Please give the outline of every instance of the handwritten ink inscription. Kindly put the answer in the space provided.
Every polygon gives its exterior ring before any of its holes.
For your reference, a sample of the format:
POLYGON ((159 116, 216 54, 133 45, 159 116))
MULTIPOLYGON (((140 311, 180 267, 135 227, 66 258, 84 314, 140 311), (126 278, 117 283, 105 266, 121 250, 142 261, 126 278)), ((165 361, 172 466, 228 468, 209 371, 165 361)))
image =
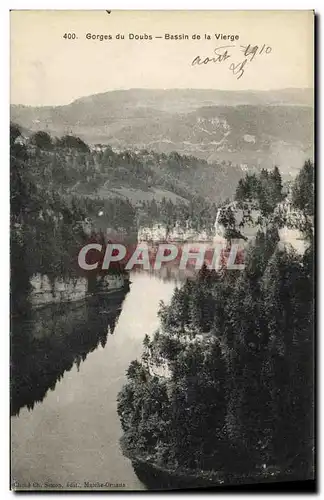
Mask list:
POLYGON ((264 44, 262 46, 249 44, 244 46, 240 44, 239 48, 241 53, 240 57, 235 57, 234 50, 237 46, 233 45, 225 45, 216 47, 211 56, 202 56, 198 55, 192 60, 191 65, 194 66, 200 66, 212 64, 220 64, 227 61, 229 63, 228 68, 237 79, 242 78, 248 66, 257 58, 261 56, 263 57, 269 55, 272 51, 272 47, 268 45, 264 44))

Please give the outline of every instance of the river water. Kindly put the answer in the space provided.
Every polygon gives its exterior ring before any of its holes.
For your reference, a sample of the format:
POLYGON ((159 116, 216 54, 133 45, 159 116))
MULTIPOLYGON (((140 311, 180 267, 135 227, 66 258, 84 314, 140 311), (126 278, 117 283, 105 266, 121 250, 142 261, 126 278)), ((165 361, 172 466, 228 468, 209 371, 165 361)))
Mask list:
POLYGON ((131 277, 130 291, 119 301, 96 315, 99 323, 88 313, 53 313, 52 318, 41 317, 21 333, 22 337, 13 350, 13 361, 16 367, 12 379, 13 415, 11 419, 11 469, 12 482, 18 488, 84 487, 86 482, 90 484, 101 483, 118 484, 120 489, 137 490, 146 488, 135 475, 130 461, 122 455, 119 442, 122 433, 117 413, 116 397, 125 382, 125 371, 132 360, 141 357, 143 335, 153 333, 159 325, 157 313, 160 300, 169 302, 176 284, 172 279, 167 281, 147 274, 134 273, 131 277), (84 328, 86 322, 89 328, 84 328))

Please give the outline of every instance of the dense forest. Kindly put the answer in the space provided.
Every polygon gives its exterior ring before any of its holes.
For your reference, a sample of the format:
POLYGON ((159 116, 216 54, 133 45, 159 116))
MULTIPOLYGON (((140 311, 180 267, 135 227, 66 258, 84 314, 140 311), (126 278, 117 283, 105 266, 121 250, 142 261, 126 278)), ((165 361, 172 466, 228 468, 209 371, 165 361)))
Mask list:
MULTIPOLYGON (((118 410, 123 430, 122 445, 124 452, 135 463, 151 464, 155 470, 194 476, 215 482, 230 483, 281 478, 300 479, 313 477, 314 455, 314 345, 313 340, 314 318, 313 302, 314 290, 314 252, 313 229, 314 203, 314 167, 307 161, 295 180, 292 190, 293 207, 306 217, 309 223, 304 235, 308 243, 305 253, 299 254, 291 247, 278 244, 280 223, 272 217, 265 231, 260 231, 246 252, 244 272, 222 269, 218 272, 202 268, 195 280, 189 279, 175 291, 169 306, 160 304, 160 329, 151 337, 144 337, 142 359, 132 361, 127 371, 127 383, 119 394, 118 410)), ((250 184, 254 185, 254 196, 260 197, 265 212, 271 214, 281 197, 280 180, 275 169, 272 174, 263 172, 260 178, 248 177, 238 185, 236 197, 242 201, 252 198, 250 184), (260 188, 262 181, 272 193, 267 201, 260 188)))
POLYGON ((239 181, 235 195, 235 199, 240 202, 243 202, 251 200, 256 200, 263 216, 267 216, 272 213, 279 202, 283 200, 282 182, 281 175, 277 166, 275 166, 272 172, 262 168, 260 175, 253 174, 247 175, 239 181))
POLYGON ((110 146, 98 144, 93 146, 89 146, 79 138, 71 135, 66 135, 59 138, 51 137, 46 131, 40 131, 30 135, 24 134, 23 140, 34 159, 34 167, 38 174, 46 183, 65 193, 68 192, 80 195, 103 196, 107 197, 118 194, 122 196, 136 199, 136 191, 153 193, 157 197, 164 194, 174 200, 188 201, 196 196, 207 198, 212 201, 219 202, 232 195, 232 188, 244 174, 241 168, 233 164, 224 162, 211 164, 204 160, 191 156, 181 155, 176 152, 167 154, 146 150, 135 150, 115 151, 110 146))
MULTIPOLYGON (((38 273, 48 275, 50 279, 75 275, 77 271, 76 260, 77 253, 86 240, 86 236, 83 230, 81 222, 85 214, 73 198, 69 202, 55 189, 49 183, 45 183, 40 180, 40 168, 36 160, 37 154, 37 149, 34 158, 26 145, 18 141, 22 134, 18 126, 10 125, 10 167, 11 239, 10 243, 11 257, 11 288, 12 306, 15 312, 23 311, 30 287, 30 279, 32 275, 38 273)), ((45 179, 47 173, 41 173, 45 179)))
MULTIPOLYGON (((171 228, 177 224, 190 226, 198 230, 213 227, 217 209, 215 204, 198 195, 190 197, 186 189, 182 190, 190 200, 179 197, 142 200, 129 198, 116 193, 98 192, 99 186, 110 184, 114 186, 124 183, 147 189, 152 181, 149 153, 143 154, 141 160, 130 153, 116 154, 108 146, 102 151, 93 150, 78 137, 67 135, 60 138, 52 138, 47 132, 39 131, 28 137, 15 123, 10 125, 10 147, 11 255, 11 301, 13 313, 25 314, 30 290, 30 280, 34 274, 47 275, 53 285, 57 278, 67 279, 79 277, 82 272, 77 263, 79 249, 90 241, 105 242, 111 232, 115 238, 135 243, 140 225, 153 226, 156 222, 171 228)), ((184 161, 197 161, 170 155, 167 159, 171 173, 161 185, 167 187, 184 161)))
MULTIPOLYGON (((300 216, 296 223, 308 245, 306 252, 299 254, 287 246, 279 245, 278 231, 287 222, 278 208, 286 196, 278 168, 245 175, 234 166, 210 164, 192 157, 172 153, 168 155, 149 152, 115 152, 109 147, 91 147, 77 137, 69 135, 54 139, 46 132, 38 132, 28 137, 13 123, 10 128, 11 192, 11 290, 13 312, 24 313, 32 275, 38 273, 51 279, 78 277, 77 255, 80 249, 90 238, 103 239, 107 228, 135 235, 140 226, 160 223, 171 229, 177 225, 198 230, 212 230, 218 208, 232 197, 239 206, 250 202, 256 204, 266 223, 246 252, 244 272, 222 269, 218 272, 203 267, 195 279, 189 279, 175 291, 170 306, 160 306, 160 329, 151 337, 145 336, 142 359, 132 362, 127 371, 127 383, 118 397, 118 411, 124 433, 122 440, 123 451, 134 460, 142 459, 168 471, 176 470, 209 478, 215 474, 223 481, 262 474, 264 478, 281 475, 308 478, 312 475, 314 438, 313 413, 314 351, 313 337, 314 247, 314 168, 312 162, 306 162, 291 187, 291 203, 300 216), (161 195, 141 198, 132 196, 136 190, 142 193, 159 191, 161 195), (231 188, 237 183, 236 192, 231 188)), ((230 228, 234 223, 230 212, 222 222, 230 228)))
MULTIPOLYGON (((48 275, 51 280, 78 275, 77 258, 79 250, 89 239, 89 235, 102 241, 110 228, 117 233, 136 237, 138 227, 143 224, 150 226, 160 222, 171 228, 178 224, 189 224, 196 229, 212 228, 217 209, 215 203, 194 192, 192 174, 198 167, 212 172, 210 165, 193 157, 182 157, 176 153, 167 156, 143 151, 140 156, 130 152, 116 153, 109 147, 92 149, 79 138, 69 135, 55 139, 43 130, 28 136, 16 124, 10 124, 11 192, 11 289, 15 304, 19 296, 23 297, 28 293, 30 277, 37 273, 48 275), (172 188, 175 198, 163 196, 156 201, 154 197, 146 200, 134 199, 118 192, 101 189, 127 185, 133 188, 149 189, 153 184, 164 189, 172 188), (192 183, 181 181, 185 162, 191 174, 183 176, 192 183)), ((223 180, 226 168, 220 166, 213 174, 220 188, 228 183, 223 180)))

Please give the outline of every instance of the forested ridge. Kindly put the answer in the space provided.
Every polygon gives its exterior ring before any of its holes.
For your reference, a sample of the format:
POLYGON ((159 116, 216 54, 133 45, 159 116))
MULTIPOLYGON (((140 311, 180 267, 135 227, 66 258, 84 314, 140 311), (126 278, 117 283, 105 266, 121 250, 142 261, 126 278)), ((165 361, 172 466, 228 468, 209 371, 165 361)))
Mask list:
POLYGON ((213 233, 216 216, 219 206, 230 200, 224 196, 228 193, 234 196, 234 179, 239 181, 234 198, 240 202, 256 194, 262 214, 267 216, 282 197, 282 182, 277 166, 271 173, 263 169, 259 175, 249 173, 243 178, 243 173, 233 165, 211 165, 202 160, 173 153, 168 155, 145 151, 116 153, 108 146, 92 149, 78 137, 66 135, 59 138, 51 137, 46 131, 40 131, 28 136, 17 125, 12 124, 10 130, 11 180, 11 229, 12 291, 18 283, 21 291, 27 290, 30 277, 35 273, 46 274, 51 278, 73 276, 79 271, 76 267, 78 251, 89 239, 89 231, 93 233, 91 239, 98 238, 102 241, 108 228, 118 233, 134 237, 141 226, 151 227, 158 222, 170 230, 176 226, 213 233), (159 187, 148 199, 131 198, 137 187, 144 194, 152 189, 152 185, 159 187), (205 196, 205 187, 213 190, 214 195, 205 196), (123 194, 119 191, 126 186, 133 186, 123 194), (160 190, 160 198, 154 195, 160 190), (170 197, 170 193, 177 197, 170 197))
MULTIPOLYGON (((227 483, 276 478, 311 479, 314 473, 314 342, 314 252, 313 229, 309 227, 314 216, 314 167, 307 161, 295 180, 292 191, 292 201, 294 208, 304 214, 309 223, 304 235, 308 245, 305 253, 299 254, 288 246, 278 245, 280 221, 272 219, 266 230, 258 233, 255 242, 248 247, 244 271, 210 271, 204 266, 195 280, 189 280, 175 291, 169 306, 160 304, 160 329, 151 337, 144 337, 142 359, 132 361, 127 371, 127 382, 118 397, 118 411, 123 429, 122 446, 125 453, 136 463, 148 463, 161 470, 184 475, 196 474, 197 478, 204 478, 227 483)), ((238 185, 237 196, 242 200, 249 198, 249 186, 252 178, 238 185)), ((270 208, 267 202, 264 209, 269 212, 270 208)))
POLYGON ((80 248, 87 241, 81 222, 85 215, 84 211, 75 199, 67 199, 49 182, 43 182, 46 177, 46 171, 42 172, 37 160, 37 150, 32 154, 25 144, 19 142, 21 132, 19 127, 11 124, 10 131, 10 196, 11 212, 10 216, 11 232, 10 250, 11 256, 11 293, 13 310, 23 312, 25 305, 25 301, 30 290, 30 278, 35 274, 47 275, 51 279, 77 276, 78 272, 76 256, 80 248))
MULTIPOLYGON (((176 152, 165 154, 143 149, 134 151, 128 150, 117 152, 108 145, 99 144, 90 146, 79 138, 72 135, 66 135, 59 138, 51 137, 46 131, 40 131, 28 136, 25 132, 23 140, 37 163, 37 174, 47 183, 64 192, 97 196, 104 194, 106 198, 116 194, 121 187, 147 191, 154 189, 168 192, 173 199, 182 198, 188 201, 194 196, 201 196, 217 202, 223 201, 232 194, 233 187, 243 175, 242 169, 229 162, 216 163, 211 164, 206 161, 190 155, 181 155, 176 152)), ((132 191, 126 191, 130 195, 132 191)))
MULTIPOLYGON (((108 147, 93 149, 77 137, 67 135, 57 139, 39 131, 26 139, 18 126, 10 127, 11 192, 11 289, 13 310, 24 313, 26 305, 19 300, 28 296, 31 275, 39 273, 52 279, 78 277, 77 257, 79 250, 91 237, 101 239, 105 236, 98 220, 103 216, 104 226, 135 233, 141 225, 151 226, 158 222, 170 228, 178 224, 189 225, 198 231, 212 228, 218 208, 232 195, 238 204, 256 203, 264 219, 269 221, 245 254, 245 271, 209 271, 204 267, 195 279, 188 280, 175 290, 170 306, 160 304, 160 329, 150 338, 145 336, 142 359, 132 362, 127 371, 127 382, 118 397, 118 411, 124 433, 122 440, 124 451, 133 459, 143 458, 167 470, 192 471, 199 475, 218 474, 225 482, 232 477, 292 475, 299 479, 312 477, 314 437, 313 406, 314 365, 313 322, 314 270, 314 168, 312 162, 305 162, 291 189, 291 203, 307 223, 299 226, 308 245, 306 252, 300 255, 290 247, 279 245, 278 231, 286 222, 276 210, 285 197, 279 169, 246 175, 228 165, 211 165, 204 161, 174 153, 167 155, 144 151, 139 154, 126 151, 119 154, 108 147), (146 192, 154 188, 162 190, 162 197, 136 201, 119 191, 124 186, 146 192), (92 235, 84 229, 89 218, 92 235), (171 189, 176 198, 165 195, 171 189)), ((223 222, 231 225, 230 219, 223 222)))
MULTIPOLYGON (((28 136, 18 125, 10 124, 10 143, 11 183, 10 190, 11 212, 11 290, 14 303, 28 295, 30 278, 35 274, 47 275, 51 280, 78 276, 77 256, 80 249, 90 239, 104 241, 108 229, 114 230, 117 237, 125 234, 136 239, 137 230, 142 225, 151 226, 158 222, 170 228, 178 224, 183 225, 188 224, 196 230, 212 229, 218 207, 213 201, 201 195, 201 183, 197 183, 193 176, 202 175, 205 170, 214 175, 213 189, 228 190, 228 177, 224 165, 217 168, 193 157, 183 157, 175 153, 167 156, 143 151, 140 156, 132 152, 116 153, 109 147, 92 149, 79 138, 71 135, 55 138, 43 130, 28 136), (118 188, 127 185, 144 193, 154 185, 158 187, 163 196, 156 200, 154 195, 148 199, 131 199, 132 190, 128 190, 129 197, 119 192, 118 188), (176 196, 168 198, 168 193, 176 196)), ((238 173, 233 166, 232 173, 235 177, 238 173)))

